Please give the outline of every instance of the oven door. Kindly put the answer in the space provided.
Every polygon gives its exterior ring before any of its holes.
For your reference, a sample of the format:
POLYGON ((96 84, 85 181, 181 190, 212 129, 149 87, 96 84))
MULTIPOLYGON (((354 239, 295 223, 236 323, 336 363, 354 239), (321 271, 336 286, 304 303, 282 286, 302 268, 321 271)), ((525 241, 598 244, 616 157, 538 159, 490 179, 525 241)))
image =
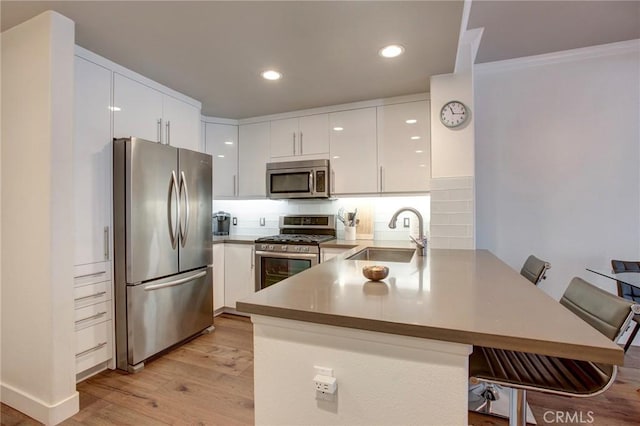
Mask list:
POLYGON ((277 253, 261 251, 256 251, 256 278, 255 283, 256 287, 256 291, 258 291, 314 266, 319 263, 318 254, 286 253, 277 253))

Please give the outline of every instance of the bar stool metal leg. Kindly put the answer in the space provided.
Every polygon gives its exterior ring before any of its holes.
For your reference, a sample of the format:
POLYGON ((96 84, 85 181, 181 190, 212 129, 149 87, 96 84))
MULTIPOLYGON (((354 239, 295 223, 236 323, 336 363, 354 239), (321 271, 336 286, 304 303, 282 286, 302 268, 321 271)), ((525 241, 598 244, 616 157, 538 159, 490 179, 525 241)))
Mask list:
POLYGON ((526 390, 520 389, 510 388, 509 415, 509 426, 526 426, 526 406, 527 408, 526 399, 526 390))

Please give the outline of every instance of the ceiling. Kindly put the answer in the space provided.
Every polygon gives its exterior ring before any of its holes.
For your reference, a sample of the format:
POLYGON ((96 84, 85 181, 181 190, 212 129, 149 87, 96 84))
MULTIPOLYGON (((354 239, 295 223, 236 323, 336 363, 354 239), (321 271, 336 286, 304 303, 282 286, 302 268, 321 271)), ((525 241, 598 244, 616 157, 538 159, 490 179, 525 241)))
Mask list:
POLYGON ((507 1, 473 0, 467 29, 485 27, 475 63, 482 63, 547 53, 640 38, 640 1, 507 1))
MULTIPOLYGON (((0 2, 1 27, 3 31, 46 10, 55 10, 76 21, 76 43, 98 54, 202 102, 204 115, 237 119, 377 98, 397 96, 429 91, 429 76, 453 72, 463 9, 462 0, 428 1, 227 1, 4 1, 0 2), (407 51, 397 59, 382 59, 377 54, 378 48, 393 42, 403 44, 407 51), (263 81, 258 74, 268 68, 276 68, 285 74, 280 82, 263 81)), ((467 28, 485 27, 476 62, 482 63, 632 39, 640 38, 640 1, 507 1, 473 0, 467 28)))

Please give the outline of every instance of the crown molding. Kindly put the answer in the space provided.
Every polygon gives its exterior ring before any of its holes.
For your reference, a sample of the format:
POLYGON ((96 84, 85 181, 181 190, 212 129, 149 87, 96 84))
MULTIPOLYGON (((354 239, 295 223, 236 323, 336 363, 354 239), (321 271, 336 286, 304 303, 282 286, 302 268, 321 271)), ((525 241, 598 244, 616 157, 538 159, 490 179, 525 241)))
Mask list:
POLYGON ((534 67, 581 60, 597 58, 630 53, 640 53, 640 39, 625 41, 593 46, 525 57, 511 59, 479 64, 474 65, 474 71, 477 75, 509 71, 534 67))

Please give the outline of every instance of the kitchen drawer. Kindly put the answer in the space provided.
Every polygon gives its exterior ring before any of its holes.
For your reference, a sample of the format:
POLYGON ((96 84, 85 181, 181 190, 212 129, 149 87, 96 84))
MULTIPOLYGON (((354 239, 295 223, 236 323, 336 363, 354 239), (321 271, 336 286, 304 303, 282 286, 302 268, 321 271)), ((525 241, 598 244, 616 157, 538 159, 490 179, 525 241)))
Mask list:
POLYGON ((110 320, 93 326, 81 329, 76 332, 76 373, 84 371, 112 358, 112 321, 110 320))
POLYGON ((74 294, 75 308, 79 308, 97 303, 104 302, 112 299, 112 287, 111 282, 107 281, 88 285, 80 286, 74 288, 74 294))
POLYGON ((75 310, 75 329, 78 330, 112 319, 110 301, 94 304, 84 307, 75 310))
POLYGON ((111 262, 107 261, 108 262, 100 262, 82 265, 76 265, 74 268, 74 286, 80 286, 105 281, 111 281, 111 262))

